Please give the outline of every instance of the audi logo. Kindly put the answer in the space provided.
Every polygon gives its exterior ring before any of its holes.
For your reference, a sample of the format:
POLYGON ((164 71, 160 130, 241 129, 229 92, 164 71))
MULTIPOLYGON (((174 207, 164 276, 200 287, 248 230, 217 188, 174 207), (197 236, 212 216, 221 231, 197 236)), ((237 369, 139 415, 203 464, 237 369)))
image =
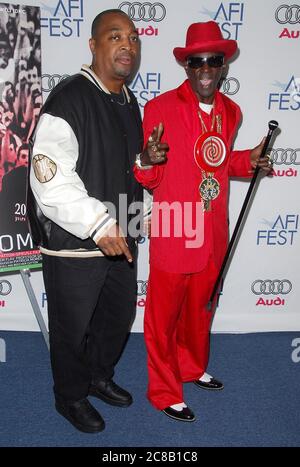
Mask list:
POLYGON ((283 24, 289 23, 290 24, 295 24, 300 23, 300 6, 295 4, 291 5, 292 6, 288 5, 285 4, 278 7, 275 13, 275 18, 278 23, 283 24))
POLYGON ((221 91, 225 94, 232 95, 236 94, 239 90, 240 88, 240 84, 238 80, 235 78, 232 77, 228 78, 224 78, 221 83, 221 91))
POLYGON ((288 280, 287 279, 281 280, 277 279, 275 280, 257 280, 253 282, 251 288, 252 292, 256 295, 263 295, 280 294, 284 295, 289 293, 292 289, 292 283, 288 280))
POLYGON ((55 86, 63 80, 69 77, 69 75, 65 74, 64 75, 54 74, 53 75, 47 74, 43 74, 42 77, 42 91, 45 92, 50 92, 53 88, 54 90, 55 86))
POLYGON ((148 282, 146 281, 138 280, 137 283, 137 295, 139 296, 146 295, 147 291, 147 286, 148 282))
POLYGON ((280 148, 274 149, 274 148, 270 150, 270 155, 272 160, 274 164, 279 165, 292 165, 292 164, 296 165, 300 165, 300 160, 297 160, 298 156, 300 159, 300 148, 293 149, 291 148, 285 148, 287 149, 280 148))
POLYGON ((117 7, 121 10, 127 14, 133 21, 158 22, 162 21, 166 15, 166 10, 165 6, 161 3, 154 3, 146 2, 142 3, 136 2, 123 2, 117 7))
POLYGON ((9 295, 12 290, 12 286, 10 282, 6 280, 0 280, 0 295, 4 296, 9 295))

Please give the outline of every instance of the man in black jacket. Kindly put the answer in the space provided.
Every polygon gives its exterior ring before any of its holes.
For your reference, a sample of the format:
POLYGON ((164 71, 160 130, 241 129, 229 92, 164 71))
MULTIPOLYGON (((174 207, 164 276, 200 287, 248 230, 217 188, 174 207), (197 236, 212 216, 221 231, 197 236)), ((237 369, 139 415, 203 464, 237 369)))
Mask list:
POLYGON ((142 132, 139 108, 133 93, 124 84, 138 64, 140 49, 138 34, 132 21, 121 10, 108 10, 99 14, 93 21, 90 47, 93 57, 91 66, 83 65, 79 73, 63 81, 53 90, 43 108, 33 137, 28 204, 29 216, 32 234, 43 255, 43 272, 48 304, 50 351, 57 411, 67 419, 78 429, 85 432, 98 432, 104 429, 104 420, 86 398, 89 394, 115 406, 126 407, 132 403, 132 396, 113 381, 114 367, 118 360, 134 317, 136 297, 136 239, 125 232, 130 218, 122 226, 120 218, 121 197, 125 197, 128 205, 142 200, 142 191, 133 176, 133 165, 142 145, 142 132))

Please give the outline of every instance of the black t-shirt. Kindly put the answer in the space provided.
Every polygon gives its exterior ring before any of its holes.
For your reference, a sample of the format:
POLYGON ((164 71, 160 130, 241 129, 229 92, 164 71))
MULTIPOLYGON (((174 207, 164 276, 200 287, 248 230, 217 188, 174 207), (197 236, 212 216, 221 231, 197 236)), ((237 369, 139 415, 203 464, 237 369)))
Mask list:
MULTIPOLYGON (((134 114, 123 90, 120 94, 112 93, 111 91, 111 101, 114 109, 118 117, 118 121, 122 129, 124 136, 124 140, 127 141, 128 149, 128 153, 131 157, 126 162, 127 186, 128 206, 135 201, 136 183, 134 176, 133 169, 134 162, 129 162, 135 160, 136 156, 140 151, 140 138, 139 127, 134 114)), ((128 232, 127 238, 130 248, 133 247, 130 232, 128 232)), ((134 215, 128 217, 128 222, 134 215)))
POLYGON ((127 193, 128 195, 128 203, 134 202, 134 195, 136 184, 133 172, 133 164, 129 161, 134 161, 136 156, 140 151, 140 139, 139 126, 134 114, 123 90, 120 94, 112 93, 111 91, 111 101, 114 109, 118 116, 118 121, 123 132, 125 141, 127 141, 128 148, 128 152, 130 156, 130 160, 127 160, 128 189, 127 193))

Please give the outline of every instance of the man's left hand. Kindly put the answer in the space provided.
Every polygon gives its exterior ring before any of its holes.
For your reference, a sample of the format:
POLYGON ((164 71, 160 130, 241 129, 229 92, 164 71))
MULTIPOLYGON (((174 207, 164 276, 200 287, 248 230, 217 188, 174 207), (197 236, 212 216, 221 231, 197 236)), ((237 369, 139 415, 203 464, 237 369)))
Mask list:
POLYGON ((260 144, 253 149, 250 154, 251 166, 252 164, 253 169, 255 169, 258 165, 267 175, 271 173, 273 169, 272 161, 271 160, 269 155, 267 155, 261 158, 260 157, 265 141, 266 138, 264 137, 260 144))

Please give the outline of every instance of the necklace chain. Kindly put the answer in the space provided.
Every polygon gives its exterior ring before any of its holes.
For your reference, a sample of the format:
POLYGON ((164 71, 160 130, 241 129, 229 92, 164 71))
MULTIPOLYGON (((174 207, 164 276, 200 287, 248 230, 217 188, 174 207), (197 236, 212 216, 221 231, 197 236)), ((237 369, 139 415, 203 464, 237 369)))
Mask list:
MULTIPOLYGON (((200 108, 198 111, 198 115, 201 122, 202 128, 202 132, 208 132, 207 128, 204 122, 202 116, 200 108)), ((213 105, 212 116, 212 122, 210 131, 212 132, 214 128, 215 120, 215 108, 213 105)))
MULTIPOLYGON (((111 96, 111 102, 117 103, 118 105, 123 106, 126 104, 126 96, 123 88, 122 87, 123 102, 120 102, 116 99, 112 97, 111 96)), ((112 94, 110 95, 112 96, 112 94)))
MULTIPOLYGON (((215 107, 213 104, 213 109, 212 122, 210 132, 212 132, 214 128, 216 121, 217 131, 218 133, 222 133, 222 118, 220 114, 216 115, 215 114, 215 107)), ((201 122, 202 130, 203 134, 205 132, 208 132, 207 128, 204 122, 202 116, 200 108, 198 111, 198 115, 201 122)))

